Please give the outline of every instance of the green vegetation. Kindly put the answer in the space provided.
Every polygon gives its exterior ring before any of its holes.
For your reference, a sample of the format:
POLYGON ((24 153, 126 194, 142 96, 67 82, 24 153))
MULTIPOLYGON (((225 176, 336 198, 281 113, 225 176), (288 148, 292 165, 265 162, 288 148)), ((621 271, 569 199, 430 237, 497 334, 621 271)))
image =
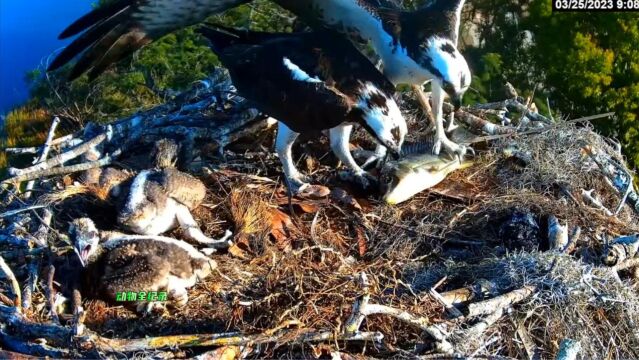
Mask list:
MULTIPOLYGON (((141 50, 128 61, 124 61, 114 66, 91 83, 86 75, 69 84, 65 79, 71 68, 71 64, 57 72, 46 76, 39 69, 27 75, 32 84, 32 106, 43 106, 55 113, 61 113, 79 123, 88 120, 102 122, 127 115, 138 110, 148 108, 164 101, 166 90, 178 91, 187 87, 192 83, 207 76, 219 63, 216 56, 211 52, 206 41, 197 35, 192 27, 168 35, 141 50)), ((229 11, 225 15, 212 17, 211 21, 234 26, 247 26, 250 22, 252 29, 284 31, 289 24, 281 20, 283 12, 266 0, 259 0, 251 7, 245 5, 229 11)), ((99 4, 108 3, 103 0, 99 4)))
MULTIPOLYGON (((31 87, 31 99, 26 104, 7 115, 5 128, 0 130, 0 148, 40 145, 44 140, 53 114, 62 117, 65 125, 58 135, 72 131, 89 121, 104 122, 119 118, 164 102, 167 95, 185 88, 194 82, 207 76, 219 63, 216 56, 211 52, 206 41, 197 35, 192 27, 166 36, 141 50, 130 59, 115 65, 91 83, 85 75, 72 82, 65 80, 73 65, 68 65, 54 73, 46 74, 43 69, 36 69, 26 75, 31 87)), ((250 23, 253 29, 268 31, 290 31, 290 17, 266 0, 257 0, 253 7, 243 6, 229 11, 222 16, 211 17, 211 21, 234 26, 245 26, 250 23)), ((0 178, 7 163, 6 153, 0 152, 0 178)))
POLYGON ((466 50, 475 75, 473 87, 479 90, 481 95, 491 99, 502 97, 501 85, 505 79, 521 89, 533 90, 537 85, 536 103, 541 112, 545 109, 546 98, 550 99, 553 112, 572 118, 604 112, 615 111, 617 115, 614 119, 603 119, 594 124, 597 129, 620 140, 629 161, 639 168, 639 13, 552 13, 550 0, 535 0, 523 2, 512 0, 479 0, 472 3, 474 13, 483 15, 479 30, 480 46, 466 50))
MULTIPOLYGON (((51 120, 51 116, 46 110, 40 109, 31 109, 27 106, 9 112, 5 118, 4 126, 0 126, 0 149, 11 147, 21 147, 38 146, 45 142, 51 120)), ((0 151, 0 178, 4 178, 8 162, 7 156, 4 151, 0 151)))

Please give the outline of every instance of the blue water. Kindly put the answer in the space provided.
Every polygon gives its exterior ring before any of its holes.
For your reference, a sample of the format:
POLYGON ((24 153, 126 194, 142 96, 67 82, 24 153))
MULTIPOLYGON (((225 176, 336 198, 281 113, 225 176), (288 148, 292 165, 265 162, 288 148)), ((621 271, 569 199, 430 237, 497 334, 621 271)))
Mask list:
POLYGON ((67 43, 57 39, 57 35, 74 20, 91 9, 91 4, 96 0, 0 0, 0 114, 5 113, 28 98, 28 89, 24 78, 27 72, 36 68, 54 51, 61 48, 67 43))

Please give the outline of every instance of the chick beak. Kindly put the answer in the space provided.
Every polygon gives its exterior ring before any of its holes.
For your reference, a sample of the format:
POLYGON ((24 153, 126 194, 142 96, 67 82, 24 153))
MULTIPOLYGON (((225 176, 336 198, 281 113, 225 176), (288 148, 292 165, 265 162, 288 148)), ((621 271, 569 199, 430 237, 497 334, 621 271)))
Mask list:
POLYGON ((74 251, 78 257, 82 266, 82 267, 86 267, 86 263, 84 258, 83 255, 83 254, 86 255, 84 251, 80 252, 79 252, 77 248, 74 248, 74 251))
POLYGON ((82 267, 87 267, 87 260, 89 257, 89 250, 88 248, 81 251, 74 247, 73 250, 74 250, 76 255, 78 255, 78 259, 80 259, 80 264, 82 264, 82 267))

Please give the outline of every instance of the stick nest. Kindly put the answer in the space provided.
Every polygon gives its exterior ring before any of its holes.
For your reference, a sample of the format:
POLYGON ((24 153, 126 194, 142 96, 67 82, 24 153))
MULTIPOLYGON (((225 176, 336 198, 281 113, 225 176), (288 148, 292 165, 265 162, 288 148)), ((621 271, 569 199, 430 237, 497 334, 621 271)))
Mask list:
MULTIPOLYGON (((600 358, 603 353, 614 359, 639 358, 636 326, 639 322, 639 304, 636 279, 619 277, 599 260, 605 242, 616 236, 639 231, 639 217, 627 206, 614 218, 581 201, 580 189, 593 190, 607 207, 614 210, 620 197, 606 181, 595 163, 582 152, 587 144, 622 162, 613 145, 586 126, 562 122, 539 133, 515 136, 476 145, 480 153, 473 167, 453 173, 445 182, 394 208, 380 203, 379 196, 364 192, 336 179, 333 159, 323 138, 299 142, 294 157, 308 159, 299 166, 317 181, 335 189, 330 199, 289 201, 280 180, 280 164, 270 151, 272 135, 260 136, 261 144, 239 142, 226 149, 225 159, 205 158, 203 165, 216 171, 195 173, 207 184, 207 198, 194 214, 203 231, 214 238, 230 227, 234 233, 235 248, 214 256, 219 269, 189 290, 189 304, 159 316, 142 317, 121 306, 85 296, 86 326, 102 336, 126 339, 179 334, 237 332, 254 335, 284 328, 342 333, 355 303, 363 294, 357 279, 363 272, 369 279, 370 302, 403 310, 443 327, 458 354, 526 358, 535 350, 545 358, 554 357, 563 338, 581 340, 583 358, 600 358), (450 319, 444 307, 429 291, 438 283, 438 294, 490 283, 485 299, 530 285, 535 293, 512 307, 478 336, 469 337, 467 331, 482 319, 450 319), (581 235, 570 254, 548 251, 547 216, 553 215, 571 227, 581 227, 581 235), (520 230, 528 235, 522 238, 512 235, 520 230), (515 221, 523 216, 528 222, 515 221)), ((410 356, 434 354, 434 340, 418 328, 386 315, 367 316, 360 330, 381 332, 385 337, 381 344, 330 342, 319 345, 286 346, 286 339, 259 348, 259 357, 309 357, 337 352, 378 356, 410 356)), ((62 196, 44 195, 54 214, 47 242, 61 251, 59 257, 75 256, 57 234, 66 234, 67 222, 78 216, 92 216, 103 230, 115 229, 115 204, 106 204, 89 191, 68 189, 62 196)), ((26 283, 31 261, 46 269, 47 256, 29 255, 26 247, 0 244, 0 251, 22 284, 26 283)), ((38 286, 25 316, 34 321, 49 321, 44 286, 38 286)), ((25 232, 19 234, 28 240, 40 224, 29 212, 2 220, 3 232, 23 220, 25 232)), ((184 357, 196 355, 207 349, 189 348, 183 351, 136 354, 143 357, 154 355, 184 357)), ((428 134, 414 119, 410 123, 415 139, 428 134)), ((0 295, 11 299, 10 284, 1 282, 0 295)), ((368 147, 372 143, 358 132, 353 142, 368 147)), ((63 281, 53 285, 57 292, 65 293, 63 281)), ((469 302, 458 304, 463 313, 469 302)), ((181 237, 176 230, 169 236, 181 237)), ((71 317, 62 315, 63 323, 71 317)), ((468 301, 481 301, 481 296, 468 301)))

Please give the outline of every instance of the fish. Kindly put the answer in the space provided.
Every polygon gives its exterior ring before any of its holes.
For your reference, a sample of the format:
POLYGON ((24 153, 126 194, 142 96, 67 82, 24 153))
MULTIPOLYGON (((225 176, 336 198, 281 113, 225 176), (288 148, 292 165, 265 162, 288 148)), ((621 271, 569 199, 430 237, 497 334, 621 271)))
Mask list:
POLYGON ((444 154, 434 155, 432 151, 435 139, 431 137, 415 143, 408 143, 403 145, 399 160, 387 161, 380 170, 380 189, 383 194, 383 201, 388 204, 395 205, 405 201, 425 190, 435 186, 445 179, 448 175, 456 170, 464 169, 473 165, 473 161, 462 160, 457 157, 452 158, 444 154))

